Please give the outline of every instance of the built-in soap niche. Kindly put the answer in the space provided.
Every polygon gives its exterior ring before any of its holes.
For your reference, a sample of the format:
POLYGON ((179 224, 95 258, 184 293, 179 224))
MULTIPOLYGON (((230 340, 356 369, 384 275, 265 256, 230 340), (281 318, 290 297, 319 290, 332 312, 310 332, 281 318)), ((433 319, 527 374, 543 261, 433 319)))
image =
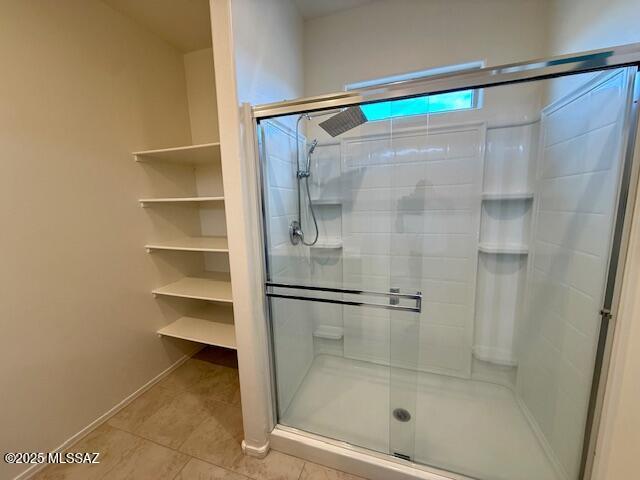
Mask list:
MULTIPOLYGON (((316 217, 318 229, 318 240, 315 245, 310 247, 311 255, 324 257, 328 254, 334 257, 340 257, 342 249, 342 204, 334 203, 313 202, 313 206, 316 217)), ((307 222, 308 227, 312 225, 312 221, 310 218, 307 222)))
POLYGON ((510 125, 487 128, 485 162, 483 184, 483 191, 486 196, 507 197, 531 193, 535 174, 535 159, 537 155, 537 149, 539 134, 539 121, 522 125, 510 125))
MULTIPOLYGON (((337 356, 344 356, 344 330, 342 325, 337 325, 322 323, 322 318, 315 318, 313 335, 314 349, 314 355, 320 355, 325 354, 337 356)), ((316 310, 324 310, 321 312, 313 312, 316 313, 322 313, 324 320, 330 319, 333 321, 337 319, 342 319, 342 310, 340 306, 336 305, 324 305, 316 310), (337 315, 334 317, 327 315, 337 315)))
POLYGON ((498 249, 502 247, 518 247, 527 251, 532 211, 532 197, 506 200, 486 200, 482 202, 482 209, 480 239, 481 246, 492 246, 498 249))

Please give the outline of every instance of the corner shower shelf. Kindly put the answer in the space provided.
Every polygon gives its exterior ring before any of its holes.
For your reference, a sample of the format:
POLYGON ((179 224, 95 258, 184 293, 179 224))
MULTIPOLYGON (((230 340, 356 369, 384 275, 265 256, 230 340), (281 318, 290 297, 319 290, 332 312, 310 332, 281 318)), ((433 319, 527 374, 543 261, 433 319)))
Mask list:
POLYGON ((136 161, 140 162, 147 161, 157 161, 175 163, 188 165, 209 164, 220 159, 220 144, 216 142, 203 144, 161 149, 133 152, 136 161))
POLYGON ((139 199, 140 204, 144 207, 148 204, 167 203, 193 203, 216 202, 220 202, 224 201, 224 196, 204 196, 202 197, 178 197, 156 198, 145 198, 139 199))
POLYGON ((227 307, 197 313, 182 317, 157 331, 158 335, 172 337, 201 343, 209 345, 213 345, 227 348, 236 349, 236 343, 232 309, 227 307))
POLYGON ((229 252, 227 237, 222 237, 206 236, 204 237, 186 237, 178 239, 165 241, 152 242, 144 246, 148 252, 155 250, 193 251, 194 252, 229 252))
POLYGON ((232 303, 232 295, 230 278, 228 273, 218 272, 204 272, 199 275, 192 277, 185 277, 177 281, 162 287, 152 290, 153 295, 160 295, 184 298, 188 298, 216 302, 232 303))
POLYGON ((479 243, 478 250, 483 253, 490 254, 522 255, 528 254, 528 248, 526 245, 516 244, 504 244, 504 245, 484 243, 479 243))
POLYGON ((533 199, 534 195, 532 192, 523 192, 519 193, 482 193, 482 199, 486 201, 497 201, 520 200, 528 200, 533 199))
POLYGON ((315 249, 332 249, 330 250, 342 249, 343 243, 341 239, 333 238, 328 239, 319 239, 315 245, 310 246, 310 248, 315 249))
POLYGON ((327 325, 319 325, 313 333, 313 337, 332 340, 339 340, 343 338, 344 332, 342 327, 333 326, 327 325))
POLYGON ((341 199, 331 198, 320 198, 318 199, 312 199, 311 202, 314 206, 341 206, 343 202, 342 201, 341 199))

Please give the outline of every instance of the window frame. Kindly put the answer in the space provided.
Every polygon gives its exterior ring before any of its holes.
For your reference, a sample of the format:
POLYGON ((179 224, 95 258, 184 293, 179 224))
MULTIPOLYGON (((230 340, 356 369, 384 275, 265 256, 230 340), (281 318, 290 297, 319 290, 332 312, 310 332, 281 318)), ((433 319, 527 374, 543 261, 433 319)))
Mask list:
MULTIPOLYGON (((387 76, 368 80, 349 83, 345 85, 344 90, 351 91, 373 87, 384 86, 395 83, 410 80, 422 79, 437 75, 480 69, 485 66, 485 61, 474 61, 470 62, 449 65, 422 70, 387 76)), ((466 89, 460 91, 472 91, 472 97, 471 106, 467 108, 452 109, 433 112, 428 112, 405 115, 390 116, 370 121, 383 121, 395 118, 405 118, 422 115, 433 115, 454 113, 460 111, 467 111, 482 108, 483 104, 484 90, 482 87, 477 89, 466 89)))

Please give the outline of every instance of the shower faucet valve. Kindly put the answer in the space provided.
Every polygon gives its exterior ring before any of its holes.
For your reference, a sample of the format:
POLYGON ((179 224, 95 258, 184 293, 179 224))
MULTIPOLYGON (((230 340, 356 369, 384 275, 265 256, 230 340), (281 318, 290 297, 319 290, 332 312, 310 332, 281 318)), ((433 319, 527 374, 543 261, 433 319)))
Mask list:
POLYGON ((297 245, 299 243, 304 240, 304 234, 301 228, 300 224, 297 220, 293 220, 290 224, 289 229, 289 234, 290 240, 293 245, 297 245))

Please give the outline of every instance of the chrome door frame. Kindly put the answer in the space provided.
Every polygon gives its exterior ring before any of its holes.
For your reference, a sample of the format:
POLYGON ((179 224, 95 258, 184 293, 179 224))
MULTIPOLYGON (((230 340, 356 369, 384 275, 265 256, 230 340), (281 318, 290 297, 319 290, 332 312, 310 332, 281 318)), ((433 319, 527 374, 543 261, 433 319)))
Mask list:
MULTIPOLYGON (((260 229, 265 254, 264 286, 263 295, 268 297, 267 284, 271 281, 268 266, 267 235, 264 215, 265 199, 262 164, 264 142, 258 142, 258 132, 262 132, 259 122, 270 118, 391 100, 463 90, 521 83, 626 67, 640 68, 640 43, 619 46, 498 66, 433 76, 426 79, 410 80, 356 90, 253 106, 251 110, 253 121, 253 132, 247 132, 261 148, 257 148, 258 178, 262 215, 260 229)), ((640 148, 635 152, 636 139, 640 134, 640 123, 638 119, 640 112, 640 72, 636 71, 633 96, 628 115, 620 189, 615 215, 614 233, 605 290, 601 328, 598 343, 579 476, 580 480, 591 480, 598 433, 602 413, 604 394, 610 365, 612 344, 620 298, 620 292, 627 253, 640 167, 640 148)), ((270 340, 270 365, 273 425, 278 424, 273 335, 270 301, 266 313, 270 340)))
POLYGON ((379 86, 374 86, 351 91, 328 94, 254 106, 252 110, 254 119, 259 119, 313 112, 326 109, 347 107, 351 105, 373 103, 395 99, 415 97, 423 95, 525 82, 629 66, 640 65, 640 43, 624 45, 516 63, 437 75, 422 79, 401 81, 379 86))

